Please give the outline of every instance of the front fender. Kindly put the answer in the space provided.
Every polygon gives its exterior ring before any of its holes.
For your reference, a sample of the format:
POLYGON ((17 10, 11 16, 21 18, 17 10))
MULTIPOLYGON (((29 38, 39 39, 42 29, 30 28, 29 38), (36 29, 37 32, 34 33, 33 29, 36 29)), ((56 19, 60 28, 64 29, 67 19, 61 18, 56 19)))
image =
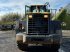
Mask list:
POLYGON ((25 42, 26 38, 25 34, 23 33, 17 33, 16 36, 16 40, 18 43, 22 43, 25 42))
POLYGON ((23 36, 17 35, 16 36, 16 42, 19 43, 23 43, 23 36))

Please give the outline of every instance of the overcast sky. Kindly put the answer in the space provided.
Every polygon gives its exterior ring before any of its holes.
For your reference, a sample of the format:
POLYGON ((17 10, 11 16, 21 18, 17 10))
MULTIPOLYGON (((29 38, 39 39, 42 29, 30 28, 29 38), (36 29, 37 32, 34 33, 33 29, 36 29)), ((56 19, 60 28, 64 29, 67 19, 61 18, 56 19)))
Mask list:
POLYGON ((25 5, 38 4, 44 4, 45 2, 49 2, 50 4, 51 9, 52 8, 59 9, 61 7, 63 7, 70 2, 70 0, 0 0, 0 15, 1 15, 12 12, 18 13, 17 12, 21 14, 23 14, 25 10, 25 5))

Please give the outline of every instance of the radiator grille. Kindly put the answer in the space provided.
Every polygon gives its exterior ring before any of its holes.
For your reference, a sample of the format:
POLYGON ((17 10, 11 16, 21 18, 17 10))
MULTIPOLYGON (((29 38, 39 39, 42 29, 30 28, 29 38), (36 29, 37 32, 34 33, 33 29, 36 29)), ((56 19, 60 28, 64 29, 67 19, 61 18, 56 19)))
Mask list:
POLYGON ((33 34, 31 35, 35 34, 39 35, 40 34, 41 35, 49 33, 48 32, 48 18, 44 18, 44 16, 45 15, 41 14, 36 15, 38 14, 34 15, 36 14, 32 15, 32 19, 28 19, 28 34, 33 34))

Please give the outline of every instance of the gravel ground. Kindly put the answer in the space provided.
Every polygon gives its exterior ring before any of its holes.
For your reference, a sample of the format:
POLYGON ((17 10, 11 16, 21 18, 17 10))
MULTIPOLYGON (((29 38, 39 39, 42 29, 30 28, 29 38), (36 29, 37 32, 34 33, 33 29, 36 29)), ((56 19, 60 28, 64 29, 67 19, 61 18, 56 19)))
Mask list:
MULTIPOLYGON (((24 52, 26 51, 22 51, 17 48, 17 45, 15 39, 15 31, 0 31, 0 52, 24 52)), ((70 52, 70 31, 64 31, 63 29, 63 42, 60 49, 59 48, 59 52, 70 52)))
POLYGON ((17 45, 15 39, 15 32, 13 31, 0 31, 0 52, 23 52, 21 50, 17 49, 17 45))

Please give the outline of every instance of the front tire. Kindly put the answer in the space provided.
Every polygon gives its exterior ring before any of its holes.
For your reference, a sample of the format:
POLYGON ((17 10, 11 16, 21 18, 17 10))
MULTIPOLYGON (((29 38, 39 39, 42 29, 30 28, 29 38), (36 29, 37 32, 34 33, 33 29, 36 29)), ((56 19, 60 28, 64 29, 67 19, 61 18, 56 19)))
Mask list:
POLYGON ((28 45, 26 44, 20 43, 22 44, 17 44, 18 48, 23 51, 25 50, 26 52, 28 45))
POLYGON ((60 49, 60 44, 55 44, 51 46, 51 49, 54 51, 58 51, 59 47, 60 49))
POLYGON ((48 45, 44 44, 43 46, 47 47, 50 51, 53 51, 58 52, 59 47, 60 49, 60 44, 55 44, 49 45, 51 44, 48 45))

